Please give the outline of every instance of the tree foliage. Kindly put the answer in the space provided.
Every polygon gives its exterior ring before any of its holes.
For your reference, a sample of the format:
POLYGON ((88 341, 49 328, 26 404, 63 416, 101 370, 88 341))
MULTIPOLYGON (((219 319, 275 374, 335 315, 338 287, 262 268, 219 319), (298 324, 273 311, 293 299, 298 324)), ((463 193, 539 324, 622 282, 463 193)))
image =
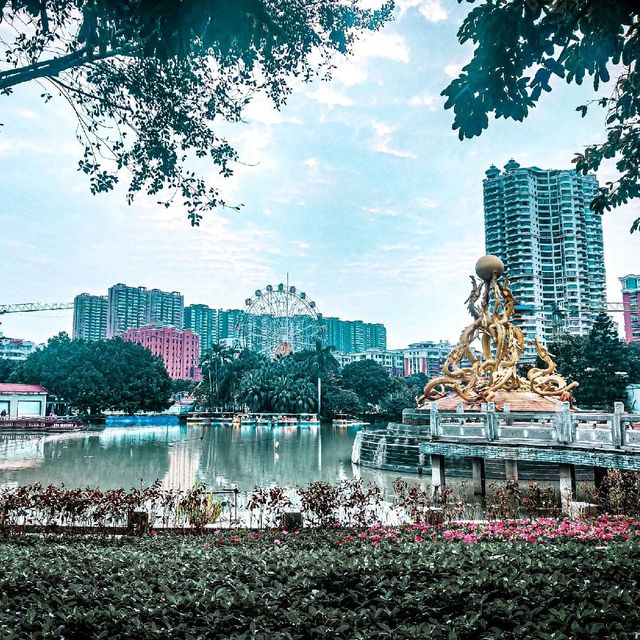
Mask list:
POLYGON ((70 339, 67 334, 62 333, 49 340, 45 348, 32 354, 12 373, 12 381, 42 385, 60 402, 67 403, 80 412, 97 413, 106 409, 132 413, 139 410, 148 411, 161 411, 168 407, 172 389, 172 382, 160 357, 154 355, 142 346, 117 339, 91 342, 70 339))
POLYGON ((393 382, 388 373, 382 366, 372 360, 362 360, 348 364, 343 368, 341 378, 343 388, 353 390, 364 403, 374 406, 378 406, 382 398, 392 390, 393 382))
POLYGON ((92 194, 112 190, 124 172, 128 177, 128 203, 141 191, 160 198, 167 207, 176 199, 184 205, 193 224, 198 224, 203 212, 225 203, 215 185, 208 184, 201 174, 211 172, 211 166, 194 169, 192 158, 207 158, 223 178, 231 175, 238 154, 218 132, 220 122, 240 122, 244 108, 257 93, 267 95, 278 109, 291 91, 292 78, 307 80, 330 73, 332 56, 349 52, 358 33, 379 28, 390 16, 392 2, 375 11, 360 9, 357 0, 196 0, 181 2, 169 0, 0 0, 0 24, 5 24, 0 41, 0 94, 9 94, 17 84, 40 82, 45 102, 58 93, 68 102, 78 119, 77 137, 85 149, 78 168, 88 175, 92 194))
MULTIPOLYGON (((579 407, 612 410, 614 402, 626 402, 626 385, 640 381, 640 351, 636 346, 628 345, 618 337, 616 329, 612 321, 605 313, 600 313, 597 317, 589 334, 585 336, 566 336, 549 346, 560 373, 570 380, 579 382, 579 386, 575 391, 575 398, 579 407)), ((537 366, 545 366, 540 361, 537 366)))
POLYGON ((246 408, 253 412, 298 413, 317 412, 317 378, 322 380, 322 419, 331 420, 337 413, 358 414, 380 412, 390 419, 400 420, 403 408, 415 406, 415 397, 420 394, 426 380, 424 373, 404 379, 392 378, 382 366, 371 360, 358 361, 345 366, 341 371, 330 347, 323 347, 319 341, 313 349, 297 352, 272 360, 250 351, 238 352, 223 346, 215 347, 202 363, 203 381, 195 391, 197 402, 217 410, 240 410, 246 408))
MULTIPOLYGON (((596 92, 616 74, 611 94, 593 100, 596 105, 606 110, 606 141, 589 145, 572 160, 581 173, 598 170, 604 160, 615 159, 620 178, 601 187, 591 206, 599 214, 640 195, 640 4, 635 0, 598 1, 588 0, 485 0, 468 14, 458 32, 459 43, 471 42, 476 46, 472 59, 442 93, 447 99, 444 108, 452 108, 455 114, 453 126, 461 140, 480 135, 489 125, 488 114, 522 121, 536 105, 544 92, 550 92, 552 76, 563 78, 568 83, 581 84, 588 76, 596 92)), ((576 108, 584 116, 591 105, 581 105, 576 108)), ((639 217, 632 225, 632 232, 640 227, 639 217)))
POLYGON ((0 358, 0 382, 4 382, 8 381, 11 375, 14 371, 19 365, 19 361, 14 360, 6 358, 0 358))

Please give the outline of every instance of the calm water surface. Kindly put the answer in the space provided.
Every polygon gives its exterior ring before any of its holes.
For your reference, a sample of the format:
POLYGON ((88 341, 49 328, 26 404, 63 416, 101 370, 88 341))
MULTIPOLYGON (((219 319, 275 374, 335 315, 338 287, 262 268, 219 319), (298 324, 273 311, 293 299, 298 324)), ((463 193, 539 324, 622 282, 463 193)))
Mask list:
MULTIPOLYGON (((266 486, 277 485, 294 487, 318 480, 333 482, 360 476, 365 482, 374 482, 388 492, 397 474, 356 467, 351 462, 351 448, 357 428, 334 427, 328 424, 321 427, 213 426, 155 426, 108 427, 103 430, 62 434, 24 434, 0 433, 0 484, 28 484, 38 482, 45 484, 64 484, 69 487, 98 486, 103 489, 147 485, 159 478, 164 487, 188 488, 198 479, 215 488, 228 488, 235 485, 243 491, 252 489, 256 485, 266 486)), ((416 476, 409 476, 412 482, 418 483, 416 476)))

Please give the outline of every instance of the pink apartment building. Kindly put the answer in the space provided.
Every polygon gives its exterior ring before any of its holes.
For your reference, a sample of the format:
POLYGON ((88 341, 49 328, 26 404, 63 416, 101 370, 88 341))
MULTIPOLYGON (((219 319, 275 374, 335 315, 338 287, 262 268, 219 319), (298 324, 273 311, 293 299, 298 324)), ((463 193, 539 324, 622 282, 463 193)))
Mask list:
POLYGON ((126 330, 122 336, 124 340, 142 345, 154 354, 162 357, 169 376, 173 379, 184 379, 198 381, 202 380, 202 373, 198 366, 200 355, 200 336, 190 330, 179 330, 173 327, 158 327, 154 325, 147 325, 136 329, 130 328, 126 330))
POLYGON ((622 286, 625 336, 627 343, 636 342, 640 342, 640 275, 635 275, 631 274, 620 278, 622 286))

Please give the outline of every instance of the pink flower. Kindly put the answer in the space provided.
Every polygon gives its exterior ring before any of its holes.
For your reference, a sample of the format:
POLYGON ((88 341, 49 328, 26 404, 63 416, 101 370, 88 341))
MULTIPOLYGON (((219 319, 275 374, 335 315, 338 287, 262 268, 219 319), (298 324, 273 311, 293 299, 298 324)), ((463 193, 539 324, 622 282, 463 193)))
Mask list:
POLYGON ((424 538, 420 535, 416 535, 415 538, 415 542, 420 543, 418 542, 423 542, 424 538))
POLYGON ((209 546, 209 544, 208 543, 204 543, 204 548, 208 548, 209 546))
POLYGON ((278 539, 274 539, 274 544, 279 545, 281 544, 281 541, 278 539))

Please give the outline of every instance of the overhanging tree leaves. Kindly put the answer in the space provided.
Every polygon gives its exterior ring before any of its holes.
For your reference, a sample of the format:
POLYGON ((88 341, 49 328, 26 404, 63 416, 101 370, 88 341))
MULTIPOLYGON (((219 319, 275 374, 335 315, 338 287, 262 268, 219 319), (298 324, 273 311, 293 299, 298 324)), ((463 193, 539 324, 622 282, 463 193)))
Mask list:
MULTIPOLYGON (((541 98, 542 93, 551 91, 550 80, 554 75, 579 85, 589 75, 595 91, 613 75, 617 75, 611 95, 594 99, 595 104, 606 110, 606 141, 589 145, 572 160, 581 173, 598 170, 604 160, 615 159, 620 179, 601 186, 598 195, 590 205, 599 215, 640 195, 640 4, 637 0, 485 0, 468 14, 458 32, 459 43, 471 42, 476 46, 472 60, 441 94, 447 97, 445 108, 454 108, 454 126, 461 140, 480 135, 489 125, 488 114, 522 121, 541 98)), ((581 105, 576 108, 584 117, 590 105, 581 105)), ((640 217, 632 225, 631 232, 640 228, 640 217)))
POLYGON ((225 204, 216 185, 207 184, 201 173, 212 171, 208 166, 199 171, 193 159, 207 158, 224 178, 231 175, 238 155, 225 138, 217 134, 215 124, 241 121, 243 109, 258 92, 266 95, 280 108, 289 93, 291 78, 307 80, 330 72, 334 54, 349 52, 359 32, 378 29, 389 17, 394 3, 390 1, 377 11, 361 9, 355 0, 191 0, 0 0, 0 24, 5 26, 0 35, 0 94, 8 95, 16 85, 34 81, 43 84, 42 97, 48 101, 54 92, 66 98, 78 120, 77 136, 85 150, 78 167, 89 176, 92 194, 112 190, 124 172, 128 175, 128 203, 141 191, 158 198, 167 207, 177 199, 186 207, 192 224, 198 224, 203 212, 225 204))

